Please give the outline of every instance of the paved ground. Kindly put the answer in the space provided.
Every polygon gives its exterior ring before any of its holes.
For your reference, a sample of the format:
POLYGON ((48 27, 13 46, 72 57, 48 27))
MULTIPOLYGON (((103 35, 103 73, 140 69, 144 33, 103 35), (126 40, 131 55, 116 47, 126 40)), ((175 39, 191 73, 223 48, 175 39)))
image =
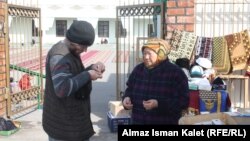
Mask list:
MULTIPOLYGON (((117 139, 117 134, 115 133, 111 133, 108 127, 107 121, 107 117, 106 113, 108 112, 108 102, 111 100, 115 100, 116 98, 115 89, 116 91, 116 79, 115 75, 116 67, 115 63, 112 62, 113 56, 111 55, 106 62, 106 70, 103 79, 101 80, 94 81, 93 86, 93 90, 91 99, 92 103, 92 119, 96 133, 91 139, 90 141, 116 141, 117 139)), ((19 121, 21 121, 22 125, 21 129, 19 131, 12 135, 7 137, 3 136, 0 136, 0 141, 46 141, 49 139, 44 131, 43 132, 41 119, 42 115, 42 109, 38 109, 26 115, 16 119, 19 121)), ((96 47, 91 47, 93 51, 93 49, 107 50, 110 49, 115 52, 114 45, 110 45, 112 46, 108 46, 100 48, 100 46, 96 47)))

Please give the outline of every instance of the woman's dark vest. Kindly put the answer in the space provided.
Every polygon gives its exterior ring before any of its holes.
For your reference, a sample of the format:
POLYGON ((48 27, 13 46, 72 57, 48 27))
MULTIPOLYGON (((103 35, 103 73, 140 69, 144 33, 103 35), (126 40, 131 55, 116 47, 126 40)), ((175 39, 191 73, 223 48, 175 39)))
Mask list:
POLYGON ((50 68, 50 58, 55 55, 60 55, 65 56, 62 58, 70 61, 70 71, 75 75, 76 75, 85 70, 84 66, 82 64, 81 59, 74 56, 70 53, 67 46, 63 42, 59 42, 54 45, 47 55, 46 68, 46 82, 44 99, 43 116, 43 127, 46 133, 53 138, 62 140, 71 141, 81 141, 90 138, 94 133, 92 123, 90 117, 90 97, 89 97, 91 90, 91 81, 80 89, 75 93, 73 93, 69 96, 64 98, 60 98, 56 96, 53 85, 52 80, 50 68))

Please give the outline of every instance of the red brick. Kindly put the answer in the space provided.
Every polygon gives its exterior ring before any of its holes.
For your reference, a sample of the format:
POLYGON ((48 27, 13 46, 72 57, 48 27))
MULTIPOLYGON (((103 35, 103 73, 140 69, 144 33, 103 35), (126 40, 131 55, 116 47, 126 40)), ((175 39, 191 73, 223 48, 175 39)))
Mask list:
POLYGON ((0 59, 0 65, 5 65, 6 63, 7 62, 3 59, 0 59))
POLYGON ((186 15, 194 15, 194 8, 186 8, 186 15))
POLYGON ((6 70, 5 66, 0 66, 0 71, 1 73, 6 71, 6 70))
MULTIPOLYGON (((6 7, 6 2, 0 2, 0 8, 6 8, 7 6, 6 7)), ((3 0, 0 0, 1 1, 3 0)))
POLYGON ((0 95, 0 102, 4 101, 5 100, 5 96, 3 95, 4 94, 0 95))
POLYGON ((194 32, 194 24, 186 24, 185 27, 185 31, 194 32))
POLYGON ((185 13, 185 9, 183 8, 178 8, 174 9, 167 9, 167 15, 171 15, 169 16, 174 15, 184 15, 185 13))
POLYGON ((0 116, 2 116, 6 115, 6 108, 2 108, 1 110, 0 108, 0 116))
POLYGON ((176 23, 176 16, 168 16, 166 19, 166 23, 176 23))
POLYGON ((1 59, 5 58, 5 52, 0 51, 0 59, 1 59))
POLYGON ((5 10, 2 8, 0 8, 0 15, 3 16, 5 15, 5 10))
POLYGON ((0 101, 0 109, 5 109, 6 107, 6 101, 4 100, 2 101, 0 101))
POLYGON ((176 1, 167 1, 167 6, 168 8, 175 7, 176 7, 176 1))
POLYGON ((192 16, 177 16, 177 23, 194 23, 194 17, 192 16))
POLYGON ((6 86, 6 81, 5 80, 1 80, 0 83, 0 87, 6 87, 7 85, 6 86))
POLYGON ((192 0, 178 0, 177 5, 179 7, 194 7, 194 1, 192 0))
POLYGON ((167 27, 167 31, 173 31, 174 29, 183 30, 184 30, 184 25, 182 24, 168 24, 167 27))
POLYGON ((6 79, 6 74, 4 73, 0 73, 0 80, 5 79, 6 79))

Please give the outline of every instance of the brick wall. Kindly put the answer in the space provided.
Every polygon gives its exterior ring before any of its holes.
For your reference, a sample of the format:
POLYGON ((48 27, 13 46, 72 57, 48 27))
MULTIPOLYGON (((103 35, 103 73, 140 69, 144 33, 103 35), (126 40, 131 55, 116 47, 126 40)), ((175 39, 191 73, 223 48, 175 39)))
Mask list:
POLYGON ((173 29, 176 29, 193 32, 194 30, 194 0, 168 0, 166 4, 166 17, 165 21, 166 25, 166 29, 165 27, 167 33, 164 33, 167 35, 166 39, 168 40, 171 38, 173 29))
MULTIPOLYGON (((5 98, 7 82, 5 81, 7 80, 6 73, 6 43, 5 34, 3 34, 4 30, 2 31, 0 31, 0 116, 6 115, 6 102, 5 98)), ((6 17, 6 10, 7 6, 5 1, 4 0, 0 0, 0 23, 5 23, 6 17)))

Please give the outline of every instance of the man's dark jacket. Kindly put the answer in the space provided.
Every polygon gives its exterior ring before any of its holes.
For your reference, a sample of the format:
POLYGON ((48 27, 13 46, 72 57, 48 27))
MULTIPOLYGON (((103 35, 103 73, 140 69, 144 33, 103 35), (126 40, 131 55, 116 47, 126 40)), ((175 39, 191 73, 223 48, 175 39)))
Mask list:
POLYGON ((55 139, 71 141, 81 141, 90 138, 94 133, 93 127, 90 116, 90 99, 91 85, 91 81, 76 92, 67 97, 59 98, 55 93, 53 85, 50 67, 50 58, 55 55, 62 55, 64 59, 70 60, 70 70, 74 76, 85 70, 80 58, 81 57, 77 57, 70 53, 68 47, 63 42, 59 42, 54 45, 48 54, 46 64, 46 81, 43 110, 43 127, 46 133, 51 137, 55 139))

